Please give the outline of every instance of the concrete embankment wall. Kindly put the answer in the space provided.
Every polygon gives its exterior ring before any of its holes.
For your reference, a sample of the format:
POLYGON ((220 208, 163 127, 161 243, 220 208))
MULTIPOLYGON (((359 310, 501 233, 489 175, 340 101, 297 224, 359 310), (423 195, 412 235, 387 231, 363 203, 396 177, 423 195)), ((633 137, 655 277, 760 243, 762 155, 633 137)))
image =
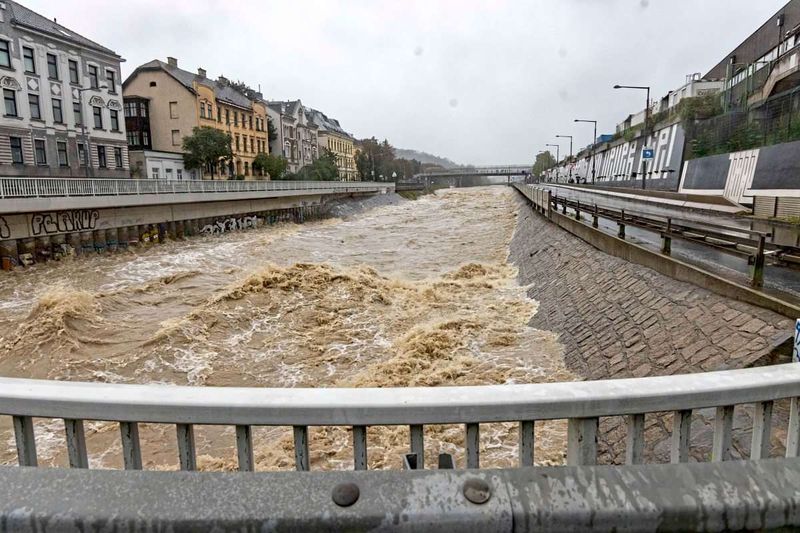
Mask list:
MULTIPOLYGON (((775 346, 792 336, 793 321, 775 312, 713 292, 701 286, 672 278, 653 269, 604 252, 553 223, 534 211, 521 196, 517 230, 512 241, 510 259, 518 266, 520 284, 530 285, 529 296, 541 304, 530 323, 532 327, 557 333, 564 347, 564 359, 570 370, 587 379, 602 379, 666 375, 748 367, 768 361, 775 346)), ((655 461, 669 461, 669 437, 671 430, 671 415, 647 415, 646 456, 655 461)), ((620 418, 604 419, 600 445, 603 463, 624 461, 626 422, 620 418)), ((692 454, 696 459, 709 459, 714 412, 696 411, 692 424, 693 443, 692 454)), ((734 437, 734 456, 745 457, 749 449, 749 433, 737 432, 734 437)), ((737 427, 752 428, 751 412, 747 409, 736 409, 737 427)), ((783 406, 777 406, 775 417, 779 419, 786 414, 783 406)), ((774 436, 776 452, 781 445, 774 436)))
POLYGON ((0 216, 0 265, 5 271, 15 267, 67 256, 102 252, 139 244, 202 234, 216 234, 234 230, 251 228, 283 220, 301 221, 322 215, 326 203, 339 198, 354 196, 350 194, 340 195, 307 194, 285 197, 194 203, 96 209, 75 209, 0 216))

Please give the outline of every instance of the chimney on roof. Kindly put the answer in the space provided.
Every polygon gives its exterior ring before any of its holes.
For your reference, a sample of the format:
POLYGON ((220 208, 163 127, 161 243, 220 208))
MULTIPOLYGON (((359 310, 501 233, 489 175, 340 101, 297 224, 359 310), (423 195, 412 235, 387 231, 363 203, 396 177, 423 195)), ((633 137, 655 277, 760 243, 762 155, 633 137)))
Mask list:
POLYGON ((198 66, 197 73, 200 77, 206 78, 207 76, 207 71, 203 68, 198 66))
POLYGON ((229 84, 229 80, 225 77, 221 75, 218 78, 218 82, 224 85, 228 85, 229 84))
POLYGON ((178 61, 176 58, 172 57, 167 57, 167 61, 169 66, 177 68, 178 66, 178 61))

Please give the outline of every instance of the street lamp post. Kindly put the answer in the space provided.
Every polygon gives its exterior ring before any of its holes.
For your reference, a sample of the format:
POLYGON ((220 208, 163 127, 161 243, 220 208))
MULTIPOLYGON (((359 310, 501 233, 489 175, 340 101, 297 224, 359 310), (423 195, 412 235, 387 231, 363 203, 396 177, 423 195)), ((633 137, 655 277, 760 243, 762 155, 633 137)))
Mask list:
MULTIPOLYGON (((570 156, 569 154, 570 160, 571 160, 573 156, 573 136, 569 135, 556 135, 557 138, 568 138, 570 141, 570 156)), ((570 165, 569 172, 569 178, 571 181, 572 175, 572 168, 570 165)))
POLYGON ((592 123, 594 126, 594 136, 592 142, 592 152, 591 150, 592 158, 592 184, 595 185, 596 173, 596 160, 594 148, 597 141, 597 121, 593 120, 575 119, 574 122, 577 123, 592 123))
MULTIPOLYGON (((546 144, 547 147, 555 147, 557 151, 556 158, 556 167, 557 169, 559 162, 560 164, 560 145, 556 144, 546 144)), ((558 174, 556 177, 556 181, 558 181, 558 174)))
MULTIPOLYGON (((643 132, 645 145, 648 140, 648 130, 650 114, 650 86, 631 86, 615 85, 613 89, 626 89, 645 90, 647 99, 645 111, 644 127, 643 132)), ((643 157, 642 153, 642 190, 646 189, 647 160, 643 157)))
POLYGON ((84 158, 85 174, 87 179, 91 178, 90 172, 91 158, 91 151, 89 137, 85 127, 86 115, 83 103, 83 92, 91 90, 107 89, 107 85, 102 85, 98 87, 80 88, 76 89, 78 93, 79 106, 81 111, 81 134, 84 146, 84 158))

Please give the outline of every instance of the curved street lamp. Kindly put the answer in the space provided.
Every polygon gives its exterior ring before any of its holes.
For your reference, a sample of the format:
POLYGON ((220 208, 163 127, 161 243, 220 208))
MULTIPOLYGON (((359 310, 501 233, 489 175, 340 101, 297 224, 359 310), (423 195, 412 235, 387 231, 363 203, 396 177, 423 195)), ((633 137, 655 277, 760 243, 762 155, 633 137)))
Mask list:
MULTIPOLYGON (((645 110, 644 126, 642 134, 647 144, 648 129, 650 114, 650 86, 638 86, 616 85, 615 84, 614 89, 624 89, 645 90, 647 100, 645 110)), ((642 190, 646 189, 647 160, 642 157, 642 190)))

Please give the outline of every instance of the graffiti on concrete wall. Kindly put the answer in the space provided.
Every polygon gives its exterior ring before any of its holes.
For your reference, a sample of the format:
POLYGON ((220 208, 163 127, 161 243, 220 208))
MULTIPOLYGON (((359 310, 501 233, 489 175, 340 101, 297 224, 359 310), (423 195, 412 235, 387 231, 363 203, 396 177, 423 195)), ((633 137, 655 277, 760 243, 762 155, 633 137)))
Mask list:
POLYGON ((33 236, 57 234, 66 232, 91 230, 95 229, 99 215, 98 210, 79 209, 81 210, 62 211, 36 214, 31 217, 31 230, 33 236))
POLYGON ((257 226, 257 216, 248 216, 250 217, 233 218, 217 221, 213 224, 206 225, 201 229, 201 233, 206 234, 220 234, 231 231, 253 228, 257 226))
POLYGON ((10 239, 11 234, 9 226, 4 218, 0 215, 0 239, 10 239))

